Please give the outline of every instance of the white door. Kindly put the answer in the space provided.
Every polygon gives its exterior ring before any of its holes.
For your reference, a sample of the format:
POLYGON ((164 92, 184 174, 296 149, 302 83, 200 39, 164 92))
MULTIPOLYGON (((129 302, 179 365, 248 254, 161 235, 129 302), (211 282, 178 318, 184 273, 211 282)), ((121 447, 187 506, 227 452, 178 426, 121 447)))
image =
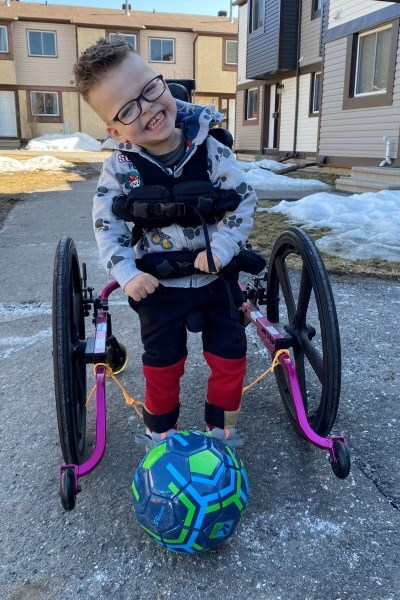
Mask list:
POLYGON ((275 139, 276 118, 274 115, 276 111, 276 84, 270 86, 269 116, 268 139, 268 148, 274 148, 275 144, 274 137, 275 139))
POLYGON ((13 91, 0 91, 0 137, 17 137, 17 123, 16 116, 15 95, 13 91))

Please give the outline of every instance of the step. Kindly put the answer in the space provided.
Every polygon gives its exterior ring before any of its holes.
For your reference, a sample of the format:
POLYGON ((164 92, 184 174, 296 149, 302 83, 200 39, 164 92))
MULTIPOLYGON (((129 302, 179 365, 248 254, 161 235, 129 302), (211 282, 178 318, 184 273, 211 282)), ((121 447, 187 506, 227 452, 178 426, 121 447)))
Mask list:
POLYGON ((385 190, 400 190, 400 183, 398 184, 387 183, 379 181, 371 181, 362 179, 358 179, 353 177, 337 178, 335 184, 337 190, 343 190, 343 191, 356 193, 375 192, 385 190))
POLYGON ((21 144, 20 145, 20 140, 12 139, 13 140, 1 139, 0 142, 0 149, 3 150, 8 150, 19 149, 21 144))
POLYGON ((357 179, 360 179, 372 181, 378 181, 396 183, 400 183, 400 168, 386 167, 353 167, 352 172, 357 179))

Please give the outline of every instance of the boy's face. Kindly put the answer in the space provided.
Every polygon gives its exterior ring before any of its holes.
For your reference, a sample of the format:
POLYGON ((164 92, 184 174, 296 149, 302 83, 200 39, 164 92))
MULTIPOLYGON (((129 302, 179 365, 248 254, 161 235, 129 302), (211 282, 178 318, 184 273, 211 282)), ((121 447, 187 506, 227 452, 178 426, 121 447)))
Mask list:
POLYGON ((176 110, 176 104, 167 86, 160 97, 154 101, 150 102, 141 98, 139 101, 141 108, 140 116, 133 122, 129 124, 125 124, 113 119, 129 101, 139 97, 146 85, 157 75, 137 54, 131 53, 123 62, 106 73, 102 81, 89 92, 88 103, 107 124, 107 132, 118 142, 131 142, 143 147, 155 154, 163 154, 175 149, 180 138, 180 132, 175 128, 176 110))

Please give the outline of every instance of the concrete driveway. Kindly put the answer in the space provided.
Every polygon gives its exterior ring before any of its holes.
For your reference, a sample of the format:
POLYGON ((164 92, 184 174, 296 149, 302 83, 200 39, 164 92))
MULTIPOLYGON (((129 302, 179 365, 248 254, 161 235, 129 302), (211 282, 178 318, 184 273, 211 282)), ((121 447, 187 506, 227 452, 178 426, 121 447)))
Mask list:
MULTIPOLYGON (((238 532, 226 543, 205 555, 181 556, 163 551, 142 533, 130 508, 130 479, 143 451, 134 444, 134 434, 143 428, 133 409, 125 405, 117 387, 107 384, 108 448, 100 466, 84 479, 74 512, 63 512, 57 491, 57 470, 61 460, 55 411, 51 348, 51 296, 54 253, 58 239, 66 232, 75 240, 81 261, 87 262, 90 283, 98 290, 107 280, 97 257, 90 220, 91 199, 95 186, 94 179, 59 191, 34 194, 14 208, 0 234, 1 262, 0 317, 0 503, 0 596, 6 600, 83 599, 203 600, 207 598, 280 600, 398 600, 400 596, 400 470, 399 333, 400 286, 392 281, 365 279, 332 281, 339 316, 343 350, 343 392, 335 431, 350 436, 353 462, 350 478, 342 482, 333 476, 325 453, 306 444, 289 425, 272 375, 245 396, 240 424, 247 443, 240 452, 247 469, 251 486, 251 502, 238 532)), ((111 308, 114 330, 129 349, 129 365, 121 378, 134 397, 143 398, 138 324, 120 292, 115 294, 111 308)), ((190 336, 190 354, 182 387, 182 427, 200 427, 207 373, 196 334, 190 336)), ((249 330, 249 382, 269 365, 269 358, 249 330)), ((91 422, 88 427, 89 441, 94 436, 91 422)))

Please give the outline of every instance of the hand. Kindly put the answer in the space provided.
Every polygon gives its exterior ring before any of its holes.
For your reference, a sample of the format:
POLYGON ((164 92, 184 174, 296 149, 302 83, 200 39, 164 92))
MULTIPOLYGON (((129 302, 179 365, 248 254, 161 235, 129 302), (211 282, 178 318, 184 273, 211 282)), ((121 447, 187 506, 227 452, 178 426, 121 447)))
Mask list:
POLYGON ((194 263, 194 267, 201 271, 208 273, 217 273, 221 268, 222 264, 220 260, 216 255, 212 254, 216 270, 217 271, 210 271, 208 263, 207 255, 206 251, 201 251, 197 256, 194 263))
POLYGON ((159 281, 153 276, 147 273, 142 273, 129 281, 124 287, 124 292, 134 300, 138 302, 154 292, 159 285, 159 281))

